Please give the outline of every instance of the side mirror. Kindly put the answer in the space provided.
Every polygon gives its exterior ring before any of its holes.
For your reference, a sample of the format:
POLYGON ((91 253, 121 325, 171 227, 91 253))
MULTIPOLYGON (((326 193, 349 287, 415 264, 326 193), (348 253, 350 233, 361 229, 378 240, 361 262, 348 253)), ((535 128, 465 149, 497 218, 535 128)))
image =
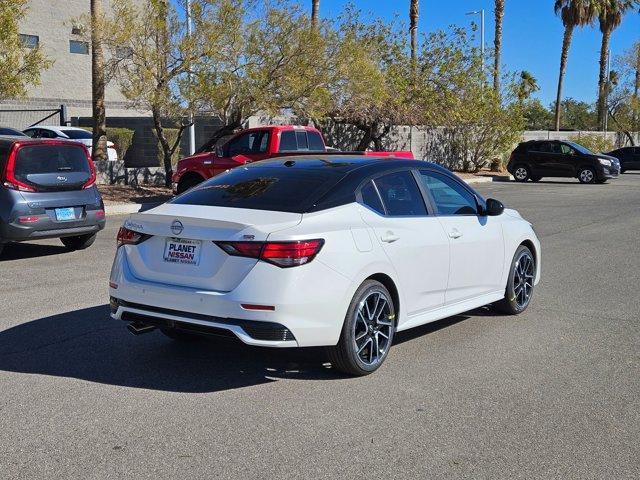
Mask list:
POLYGON ((487 216, 496 216, 501 215, 504 211, 504 205, 500 201, 490 198, 486 200, 486 208, 484 214, 487 216))

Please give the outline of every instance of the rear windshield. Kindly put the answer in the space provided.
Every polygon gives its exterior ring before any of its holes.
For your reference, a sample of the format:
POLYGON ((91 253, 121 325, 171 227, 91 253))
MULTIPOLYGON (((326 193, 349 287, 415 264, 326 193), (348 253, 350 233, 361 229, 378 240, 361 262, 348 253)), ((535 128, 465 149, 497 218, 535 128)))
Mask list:
POLYGON ((265 168, 255 167, 239 167, 217 176, 171 201, 175 204, 199 205, 303 213, 325 193, 329 191, 345 174, 329 169, 302 169, 282 166, 265 168))
POLYGON ((61 131, 71 139, 92 139, 92 133, 84 130, 65 129, 61 129, 61 131))
POLYGON ((14 171, 16 179, 25 181, 27 175, 34 174, 40 174, 64 172, 81 172, 90 173, 90 169, 86 155, 83 148, 71 145, 35 145, 31 146, 24 146, 18 150, 14 171))

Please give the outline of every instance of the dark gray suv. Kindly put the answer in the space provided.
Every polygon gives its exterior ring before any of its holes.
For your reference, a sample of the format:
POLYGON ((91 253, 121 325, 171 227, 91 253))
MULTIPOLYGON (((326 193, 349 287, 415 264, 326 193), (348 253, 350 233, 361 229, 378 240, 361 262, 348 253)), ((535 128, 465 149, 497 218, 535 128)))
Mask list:
POLYGON ((87 248, 95 241, 96 233, 105 227, 104 205, 95 184, 96 172, 88 151, 84 145, 70 141, 38 139, 0 136, 0 254, 5 243, 48 238, 59 238, 68 249, 75 250, 87 248))

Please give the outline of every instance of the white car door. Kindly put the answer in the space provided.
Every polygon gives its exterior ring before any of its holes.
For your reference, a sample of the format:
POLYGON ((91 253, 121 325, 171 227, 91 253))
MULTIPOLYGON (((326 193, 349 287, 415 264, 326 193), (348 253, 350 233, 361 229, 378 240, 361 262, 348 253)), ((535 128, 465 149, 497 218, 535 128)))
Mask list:
POLYGON ((438 219, 428 213, 422 194, 410 169, 383 175, 371 181, 361 189, 361 202, 369 208, 363 208, 362 218, 373 230, 380 244, 396 271, 404 299, 405 319, 424 312, 442 307, 444 302, 449 272, 449 241, 438 219))
POLYGON ((504 265, 504 238, 499 217, 483 216, 479 215, 476 197, 465 185, 443 173, 426 169, 420 171, 420 178, 424 187, 428 191, 437 213, 437 217, 450 241, 450 257, 449 280, 444 303, 449 305, 498 291, 505 286, 500 284, 504 265))

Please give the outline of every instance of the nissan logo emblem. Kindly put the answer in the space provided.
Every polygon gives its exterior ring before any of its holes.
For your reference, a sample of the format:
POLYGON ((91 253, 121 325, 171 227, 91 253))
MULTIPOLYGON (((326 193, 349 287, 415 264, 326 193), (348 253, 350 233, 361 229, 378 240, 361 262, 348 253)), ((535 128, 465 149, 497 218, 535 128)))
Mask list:
POLYGON ((183 231, 184 228, 182 223, 178 220, 174 220, 172 223, 170 228, 172 233, 175 235, 180 235, 183 231))

